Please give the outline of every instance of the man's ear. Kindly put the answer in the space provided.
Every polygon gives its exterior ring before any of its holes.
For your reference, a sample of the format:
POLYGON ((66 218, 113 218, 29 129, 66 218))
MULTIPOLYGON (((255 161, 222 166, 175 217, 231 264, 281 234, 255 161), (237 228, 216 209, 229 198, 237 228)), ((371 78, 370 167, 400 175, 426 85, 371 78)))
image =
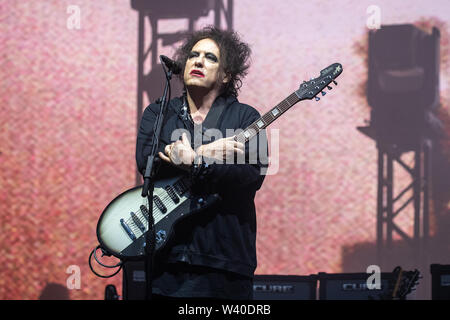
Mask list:
POLYGON ((225 74, 225 75, 222 81, 225 85, 227 83, 229 82, 231 77, 230 74, 226 73, 225 74))

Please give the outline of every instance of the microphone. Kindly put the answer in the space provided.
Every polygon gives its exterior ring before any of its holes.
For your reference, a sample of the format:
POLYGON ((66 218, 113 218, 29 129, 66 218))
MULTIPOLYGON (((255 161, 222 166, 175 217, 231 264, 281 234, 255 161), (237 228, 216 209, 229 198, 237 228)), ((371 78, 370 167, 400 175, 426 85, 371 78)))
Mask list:
POLYGON ((180 65, 176 62, 173 60, 172 60, 166 56, 162 55, 160 55, 160 58, 164 63, 168 69, 172 71, 173 74, 177 74, 181 73, 182 69, 180 65))

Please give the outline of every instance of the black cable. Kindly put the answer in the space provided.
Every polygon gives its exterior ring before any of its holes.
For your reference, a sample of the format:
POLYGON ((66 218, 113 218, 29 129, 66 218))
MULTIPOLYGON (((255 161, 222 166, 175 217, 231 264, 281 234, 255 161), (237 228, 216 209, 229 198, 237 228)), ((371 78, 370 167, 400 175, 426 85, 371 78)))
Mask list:
POLYGON ((99 261, 96 255, 96 251, 100 248, 102 247, 100 245, 96 247, 94 251, 94 257, 97 262, 98 263, 102 266, 106 268, 114 268, 119 266, 123 263, 121 262, 120 262, 117 264, 113 266, 108 266, 104 264, 99 261))
POLYGON ((91 270, 95 275, 101 278, 109 278, 114 276, 120 272, 123 266, 123 263, 121 262, 114 266, 109 266, 105 265, 98 260, 96 256, 96 252, 101 246, 99 245, 90 253, 88 262, 91 270), (94 269, 91 262, 93 254, 95 259, 100 265, 101 265, 107 268, 112 268, 119 267, 119 269, 117 271, 110 275, 106 275, 108 276, 98 274, 94 269))

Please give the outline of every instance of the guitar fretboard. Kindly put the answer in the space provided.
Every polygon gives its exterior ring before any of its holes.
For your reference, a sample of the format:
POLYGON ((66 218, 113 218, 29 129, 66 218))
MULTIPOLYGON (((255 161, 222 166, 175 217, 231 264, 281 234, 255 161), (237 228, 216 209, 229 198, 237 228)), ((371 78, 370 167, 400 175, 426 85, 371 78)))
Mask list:
POLYGON ((301 100, 300 99, 295 91, 292 94, 278 104, 249 126, 243 131, 238 134, 235 139, 237 141, 243 143, 247 142, 268 126, 278 118, 285 112, 294 105, 301 100))

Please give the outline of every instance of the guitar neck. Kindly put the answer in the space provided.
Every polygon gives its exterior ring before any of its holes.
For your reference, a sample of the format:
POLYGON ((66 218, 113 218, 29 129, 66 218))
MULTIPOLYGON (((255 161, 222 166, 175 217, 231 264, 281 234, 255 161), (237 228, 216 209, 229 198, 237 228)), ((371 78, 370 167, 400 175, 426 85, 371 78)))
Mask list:
POLYGON ((336 85, 338 84, 335 80, 342 72, 342 65, 338 63, 334 63, 320 72, 320 76, 309 81, 304 81, 298 90, 294 92, 249 126, 234 138, 237 142, 245 143, 257 135, 260 131, 264 129, 277 119, 291 107, 301 100, 316 98, 316 102, 321 99, 316 95, 321 92, 323 96, 326 94, 323 90, 326 88, 330 90, 333 89, 328 85, 332 82, 336 85))
POLYGON ((286 98, 245 129, 236 136, 235 140, 239 142, 244 143, 248 141, 254 137, 262 130, 269 126, 273 122, 277 119, 300 100, 296 92, 294 92, 286 98))

